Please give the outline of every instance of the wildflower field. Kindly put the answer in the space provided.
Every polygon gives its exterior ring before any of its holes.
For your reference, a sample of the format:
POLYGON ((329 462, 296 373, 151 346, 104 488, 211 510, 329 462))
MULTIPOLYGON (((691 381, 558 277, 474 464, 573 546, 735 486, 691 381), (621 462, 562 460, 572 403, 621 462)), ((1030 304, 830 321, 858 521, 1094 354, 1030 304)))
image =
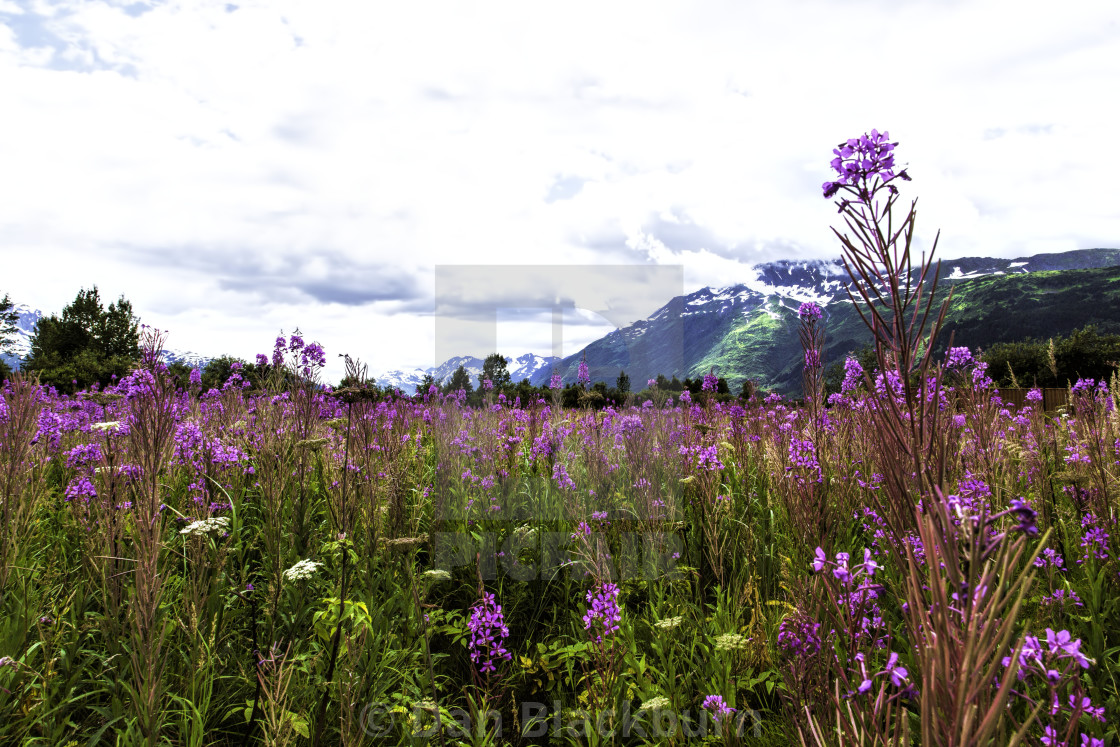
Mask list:
POLYGON ((1120 659, 1120 416, 1117 381, 1075 381, 1064 412, 1043 413, 1039 394, 1019 409, 1001 403, 981 361, 962 345, 936 355, 939 314, 929 303, 933 264, 909 256, 915 209, 894 220, 893 145, 875 131, 838 147, 825 197, 838 196, 848 230, 839 233, 854 281, 853 294, 876 338, 878 370, 864 371, 851 359, 841 393, 823 398, 821 349, 828 317, 812 303, 801 306, 805 399, 718 400, 712 375, 696 399, 653 390, 643 405, 564 410, 558 393, 525 403, 494 392, 481 409, 435 391, 409 398, 374 395, 353 360, 345 388, 321 386, 322 349, 297 337, 278 339, 259 382, 234 377, 219 391, 177 387, 159 361, 162 335, 146 331, 141 365, 116 386, 62 397, 16 375, 0 391, 0 743, 53 745, 372 744, 1117 745, 1120 659))

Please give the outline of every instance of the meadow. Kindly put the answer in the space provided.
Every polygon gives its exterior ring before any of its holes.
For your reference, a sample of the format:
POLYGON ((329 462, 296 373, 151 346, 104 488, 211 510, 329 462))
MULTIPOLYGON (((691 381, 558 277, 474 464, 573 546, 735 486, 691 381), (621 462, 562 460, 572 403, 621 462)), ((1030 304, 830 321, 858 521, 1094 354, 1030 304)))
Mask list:
MULTIPOLYGON (((0 466, 3 474, 1 738, 4 743, 339 744, 432 742, 436 709, 448 744, 541 743, 688 743, 699 738, 747 744, 834 738, 837 723, 867 743, 908 735, 918 744, 980 744, 939 738, 937 730, 970 718, 999 744, 1019 733, 1035 744, 1052 728, 1076 745, 1082 733, 1101 739, 1118 703, 1116 496, 1120 465, 1120 424, 1113 386, 1079 381, 1068 412, 1008 411, 986 385, 983 366, 956 349, 948 386, 938 391, 941 501, 917 510, 893 502, 917 482, 889 461, 881 419, 905 392, 869 389, 851 364, 845 391, 820 411, 771 398, 738 404, 656 398, 639 409, 564 410, 545 400, 467 408, 454 395, 374 400, 359 387, 248 391, 236 376, 220 392, 176 389, 155 365, 104 391, 57 397, 20 378, 5 385, 0 416, 0 466), (622 739, 622 713, 630 713, 630 739, 622 739)), ((303 353, 299 340, 284 341, 276 361, 303 353)))
POLYGON ((531 744, 1116 745, 1120 704, 1120 537, 1115 523, 1120 489, 1120 381, 1071 381, 1068 407, 1044 413, 1038 394, 1019 409, 1001 402, 982 360, 960 345, 934 356, 939 320, 920 279, 934 266, 909 259, 914 208, 895 226, 874 194, 897 178, 875 132, 838 157, 825 197, 852 187, 845 247, 858 301, 876 338, 876 369, 848 362, 842 392, 823 398, 821 352, 828 322, 811 302, 800 308, 805 397, 796 404, 773 395, 737 402, 717 401, 713 374, 697 397, 654 391, 640 406, 562 408, 559 390, 527 403, 490 390, 484 407, 468 407, 458 393, 387 397, 366 386, 362 365, 349 359, 346 387, 322 386, 323 349, 298 337, 277 338, 259 381, 235 374, 220 390, 178 385, 159 361, 163 335, 146 328, 137 369, 113 386, 60 396, 17 374, 0 389, 0 743, 46 745, 531 744), (878 153, 872 166, 847 168, 851 153, 878 153))

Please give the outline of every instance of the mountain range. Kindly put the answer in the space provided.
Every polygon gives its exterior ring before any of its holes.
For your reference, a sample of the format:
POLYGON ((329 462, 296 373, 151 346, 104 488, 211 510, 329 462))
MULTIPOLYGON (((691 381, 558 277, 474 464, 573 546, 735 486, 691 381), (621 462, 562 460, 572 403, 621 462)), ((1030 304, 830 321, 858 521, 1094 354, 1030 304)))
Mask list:
MULTIPOLYGON (((473 356, 456 356, 435 367, 425 369, 415 368, 403 371, 399 370, 391 370, 375 376, 375 380, 378 386, 399 389, 407 393, 413 392, 426 376, 431 375, 436 382, 446 383, 461 364, 470 377, 473 386, 477 388, 478 380, 484 366, 484 359, 473 356)), ((516 357, 505 356, 508 371, 514 383, 542 375, 548 380, 553 364, 561 359, 553 356, 544 357, 530 352, 516 357)))
MULTIPOLYGON (((797 313, 800 304, 810 300, 823 308, 825 366, 871 343, 870 335, 847 294, 850 277, 839 260, 783 260, 754 266, 742 283, 718 289, 708 287, 672 299, 646 319, 616 330, 563 359, 527 353, 505 359, 514 383, 527 379, 535 386, 547 385, 554 370, 568 383, 575 381, 580 360, 586 357, 592 380, 613 383, 621 370, 626 370, 636 390, 658 375, 695 378, 712 371, 726 379, 734 392, 748 378, 760 387, 790 394, 800 389, 802 362, 797 313)), ((977 257, 946 260, 941 265, 936 297, 940 302, 951 289, 953 296, 940 343, 945 348, 952 334, 953 344, 981 348, 999 342, 1066 334, 1088 323, 1120 331, 1120 249, 1097 248, 1011 259, 977 257)), ((476 385, 484 360, 460 355, 433 367, 386 371, 375 375, 377 384, 410 393, 429 375, 443 384, 461 364, 476 385)), ((19 319, 14 349, 16 356, 26 356, 40 311, 18 304, 19 319)), ((192 352, 168 350, 164 359, 202 367, 211 359, 192 352)), ((4 355, 6 361, 18 368, 18 357, 4 355)))
MULTIPOLYGON (((586 357, 592 380, 612 381, 625 369, 636 389, 658 375, 696 378, 712 371, 726 379, 734 392, 746 378, 762 388, 788 393, 799 391, 803 358, 799 340, 797 310, 801 303, 812 300, 823 308, 825 366, 871 343, 871 336, 847 294, 850 276, 837 261, 777 261, 754 267, 754 277, 723 289, 705 288, 671 300, 647 319, 613 331, 555 366, 566 382, 574 380, 580 360, 586 357)), ((1106 328, 1120 328, 1120 249, 1089 249, 1011 259, 977 257, 947 260, 940 265, 937 301, 954 291, 941 341, 944 347, 953 333, 954 344, 975 348, 1031 336, 1044 338, 1067 333, 1092 322, 1106 328)), ((547 383, 547 375, 539 374, 530 380, 535 386, 547 383)))

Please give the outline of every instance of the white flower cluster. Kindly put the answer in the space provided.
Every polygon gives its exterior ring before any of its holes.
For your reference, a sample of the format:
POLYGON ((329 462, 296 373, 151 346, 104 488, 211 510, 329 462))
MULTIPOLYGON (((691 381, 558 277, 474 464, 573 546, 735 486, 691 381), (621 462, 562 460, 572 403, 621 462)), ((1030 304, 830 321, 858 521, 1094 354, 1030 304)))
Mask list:
POLYGON ((105 422, 94 423, 89 426, 93 430, 100 430, 98 431, 111 430, 116 431, 120 429, 121 424, 120 421, 107 421, 105 422))
POLYGON ((643 702, 640 708, 640 711, 658 711, 667 709, 671 706, 671 702, 669 698, 662 696, 657 696, 647 701, 643 702))
POLYGON ((306 559, 298 562, 293 566, 283 572, 284 577, 290 581, 304 580, 310 578, 323 564, 306 559))
POLYGON ((749 641, 750 640, 739 634, 728 633, 717 637, 715 643, 715 649, 723 651, 741 649, 746 648, 749 641))
POLYGON ((229 518, 223 516, 199 520, 192 523, 180 530, 180 534, 194 536, 204 536, 211 532, 217 532, 229 530, 229 518))
POLYGON ((422 574, 424 577, 436 582, 446 581, 451 579, 451 575, 448 571, 441 569, 432 569, 426 571, 422 574))
POLYGON ((677 627, 682 622, 683 618, 682 616, 674 616, 676 617, 665 618, 654 623, 655 627, 663 629, 669 629, 677 627))

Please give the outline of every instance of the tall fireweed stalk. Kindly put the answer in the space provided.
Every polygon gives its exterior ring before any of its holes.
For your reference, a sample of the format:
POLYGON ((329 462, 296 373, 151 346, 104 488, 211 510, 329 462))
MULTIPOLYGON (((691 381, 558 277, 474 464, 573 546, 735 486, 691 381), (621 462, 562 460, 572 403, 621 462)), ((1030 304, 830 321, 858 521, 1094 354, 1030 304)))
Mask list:
POLYGON ((163 712, 164 687, 162 678, 165 661, 162 650, 168 627, 163 611, 164 545, 164 507, 161 500, 164 467, 170 458, 176 422, 176 390, 160 360, 164 337, 159 331, 145 327, 142 337, 143 358, 140 367, 133 372, 128 399, 129 449, 139 468, 140 478, 133 488, 133 592, 129 608, 131 620, 131 648, 129 655, 133 675, 132 694, 137 724, 146 744, 159 745, 163 712))
POLYGON ((40 387, 32 380, 18 374, 5 382, 0 390, 0 610, 2 610, 7 595, 13 562, 19 553, 19 547, 35 511, 42 489, 43 481, 32 477, 38 468, 37 461, 31 457, 31 449, 39 430, 39 414, 42 407, 40 387))
POLYGON ((799 308, 798 315, 800 320, 799 335, 804 354, 803 387, 803 396, 814 424, 819 420, 822 403, 823 385, 823 374, 822 361, 824 338, 821 322, 823 314, 821 307, 814 302, 804 302, 799 308))
MULTIPOLYGON (((1035 512, 1018 498, 1003 512, 990 512, 985 503, 965 503, 945 485, 949 436, 941 368, 932 357, 949 301, 934 309, 938 270, 932 263, 935 247, 916 264, 912 261, 916 200, 898 224, 894 216, 898 180, 911 181, 906 169, 896 171, 893 148, 886 132, 873 131, 838 145, 831 165, 838 177, 822 186, 825 198, 837 197, 849 234, 833 229, 843 246, 845 266, 852 280, 849 296, 874 337, 878 372, 863 372, 873 429, 870 458, 879 472, 870 492, 882 530, 876 534, 878 551, 863 550, 863 563, 856 564, 847 551, 830 555, 819 548, 812 568, 820 575, 805 604, 816 623, 801 617, 786 633, 788 653, 819 665, 801 665, 799 671, 824 673, 819 691, 830 692, 828 708, 798 699, 798 733, 803 744, 909 744, 965 746, 1018 744, 1031 735, 1041 706, 1019 711, 1008 707, 1018 688, 1016 673, 1026 642, 1020 611, 1033 577, 1035 512)), ((811 693, 801 683, 794 692, 811 693)))

